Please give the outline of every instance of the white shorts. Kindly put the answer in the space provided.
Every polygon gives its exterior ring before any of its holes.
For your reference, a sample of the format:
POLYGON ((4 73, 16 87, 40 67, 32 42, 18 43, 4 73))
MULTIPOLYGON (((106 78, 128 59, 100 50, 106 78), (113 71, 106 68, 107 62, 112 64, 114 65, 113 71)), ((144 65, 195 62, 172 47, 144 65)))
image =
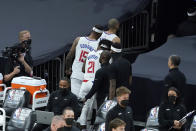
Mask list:
POLYGON ((84 98, 89 92, 91 89, 93 85, 93 81, 91 80, 83 80, 80 90, 79 95, 80 98, 84 98))
POLYGON ((80 87, 81 89, 82 80, 77 79, 75 78, 71 78, 71 92, 77 96, 78 97, 79 97, 80 87))

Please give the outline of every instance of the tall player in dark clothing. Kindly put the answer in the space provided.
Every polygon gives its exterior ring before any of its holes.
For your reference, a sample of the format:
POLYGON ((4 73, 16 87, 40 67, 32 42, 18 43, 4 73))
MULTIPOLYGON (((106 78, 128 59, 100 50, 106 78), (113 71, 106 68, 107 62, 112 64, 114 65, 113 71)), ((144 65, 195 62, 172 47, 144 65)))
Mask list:
POLYGON ((127 59, 123 58, 121 53, 122 49, 121 44, 115 44, 115 43, 111 46, 112 60, 111 58, 112 63, 109 67, 110 73, 110 88, 109 99, 113 99, 115 95, 115 89, 121 86, 129 87, 131 85, 132 77, 132 68, 131 64, 127 59))
POLYGON ((186 78, 184 74, 179 70, 178 66, 179 66, 181 61, 179 56, 175 55, 171 55, 168 60, 168 66, 170 70, 169 69, 169 73, 165 78, 165 86, 168 88, 172 86, 176 87, 179 91, 182 96, 183 96, 185 92, 186 82, 186 78))

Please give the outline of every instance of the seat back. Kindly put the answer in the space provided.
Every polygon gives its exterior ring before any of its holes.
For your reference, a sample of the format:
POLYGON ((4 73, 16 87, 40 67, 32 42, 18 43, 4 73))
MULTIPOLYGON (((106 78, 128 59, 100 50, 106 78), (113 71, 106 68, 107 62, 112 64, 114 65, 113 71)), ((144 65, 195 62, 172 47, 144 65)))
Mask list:
POLYGON ((0 108, 0 127, 2 127, 3 131, 5 131, 6 123, 6 114, 4 109, 2 108, 0 108))
POLYGON ((96 120, 95 119, 95 124, 99 124, 105 122, 106 116, 108 111, 112 109, 113 107, 117 105, 117 102, 113 100, 108 100, 104 102, 101 106, 97 113, 96 120))
POLYGON ((6 130, 9 131, 29 131, 31 130, 33 126, 34 120, 32 117, 33 111, 32 113, 32 109, 24 108, 19 108, 15 110, 12 115, 10 119, 6 130))
POLYGON ((146 127, 157 127, 158 128, 159 127, 158 116, 159 111, 159 107, 157 107, 159 106, 155 107, 150 110, 148 118, 147 117, 146 127))
POLYGON ((146 127, 140 131, 160 131, 158 130, 159 126, 158 117, 159 107, 157 106, 153 108, 152 108, 149 113, 146 124, 146 127))
POLYGON ((7 91, 7 88, 5 84, 0 84, 0 103, 2 106, 5 96, 4 96, 6 89, 7 91))
POLYGON ((193 118, 192 123, 190 127, 190 131, 196 131, 196 114, 193 118))
POLYGON ((102 125, 101 123, 96 131, 105 131, 105 123, 102 123, 102 125))
POLYGON ((28 107, 28 105, 30 101, 30 97, 31 97, 29 92, 27 90, 23 89, 11 89, 7 92, 3 105, 3 107, 6 111, 6 115, 9 116, 11 115, 14 110, 20 107, 28 107))

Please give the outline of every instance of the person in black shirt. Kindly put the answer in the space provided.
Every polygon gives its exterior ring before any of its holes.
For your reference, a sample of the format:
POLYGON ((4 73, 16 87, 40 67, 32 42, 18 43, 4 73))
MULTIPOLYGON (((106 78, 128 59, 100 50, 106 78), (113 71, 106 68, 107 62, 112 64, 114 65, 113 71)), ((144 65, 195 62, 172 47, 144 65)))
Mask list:
POLYGON ((109 123, 116 118, 118 118, 122 120, 126 123, 125 131, 134 131, 133 118, 133 114, 132 110, 130 106, 128 106, 129 102, 129 96, 131 92, 128 88, 124 87, 120 87, 116 89, 117 100, 118 104, 114 107, 107 113, 106 118, 105 127, 106 131, 109 131, 109 123))
POLYGON ((89 99, 96 93, 97 93, 96 100, 97 98, 97 107, 100 107, 102 103, 103 103, 105 99, 108 95, 109 89, 109 71, 108 69, 109 61, 111 57, 110 52, 105 50, 101 53, 99 61, 100 61, 101 65, 101 69, 98 70, 95 75, 94 83, 91 89, 87 95, 86 95, 84 100, 82 101, 85 101, 89 99))
POLYGON ((63 117, 62 115, 64 122, 64 126, 58 126, 61 127, 57 129, 57 128, 54 127, 57 125, 52 126, 54 125, 52 123, 51 126, 45 130, 43 131, 53 131, 50 129, 53 129, 55 131, 80 131, 77 127, 73 125, 74 121, 74 112, 72 108, 68 107, 66 108, 65 108, 63 112, 63 117), (58 130, 55 130, 56 129, 58 130))
POLYGON ((19 44, 16 45, 19 46, 25 49, 28 47, 29 49, 25 51, 27 52, 21 53, 20 54, 20 55, 16 61, 14 60, 9 59, 7 62, 6 67, 4 69, 4 74, 3 72, 4 78, 4 84, 5 82, 7 86, 10 86, 10 83, 13 78, 13 77, 20 76, 32 76, 33 74, 33 69, 32 71, 33 65, 33 61, 31 55, 31 51, 29 46, 31 43, 31 36, 29 31, 25 30, 19 33, 19 44))
MULTIPOLYGON (((52 92, 52 93, 49 98, 48 105, 47 103, 46 111, 53 112, 54 112, 55 115, 62 115, 63 110, 67 107, 72 107, 75 113, 76 118, 76 120, 78 116, 79 117, 81 109, 80 105, 79 105, 77 97, 72 93, 71 94, 70 87, 70 83, 69 79, 65 78, 65 79, 60 80, 59 85, 59 89, 56 91, 52 92)), ((48 125, 41 124, 37 124, 33 129, 33 131, 42 130, 48 127, 48 125)))
POLYGON ((61 115, 63 111, 66 107, 72 107, 76 115, 76 117, 78 117, 80 113, 81 109, 81 107, 79 105, 77 97, 72 93, 70 91, 70 83, 69 79, 65 78, 65 79, 60 80, 59 85, 59 89, 56 91, 52 92, 52 94, 51 94, 47 105, 46 110, 50 112, 54 112, 55 115, 61 115))
POLYGON ((63 116, 65 121, 65 125, 63 129, 63 131, 80 131, 77 127, 73 125, 74 123, 74 112, 72 108, 68 107, 64 109, 66 110, 63 111, 63 116))
POLYGON ((181 61, 179 56, 175 55, 171 55, 168 60, 168 66, 170 70, 169 69, 169 74, 166 76, 164 82, 165 80, 165 85, 167 88, 167 89, 172 86, 176 87, 179 91, 183 98, 185 92, 186 84, 186 78, 184 74, 179 70, 178 66, 180 65, 180 61, 181 61))
POLYGON ((179 95, 179 91, 176 88, 172 87, 168 89, 167 96, 163 102, 160 106, 159 110, 158 119, 160 125, 159 127, 160 131, 167 131, 172 127, 174 128, 170 131, 183 131, 185 127, 184 125, 185 124, 178 121, 186 115, 186 110, 184 105, 183 105, 179 95))
POLYGON ((110 73, 111 73, 110 80, 110 89, 109 98, 110 100, 114 98, 115 94, 116 87, 117 88, 121 86, 124 86, 129 88, 130 84, 131 86, 132 76, 132 67, 130 62, 126 59, 122 57, 121 51, 122 49, 121 44, 116 44, 114 43, 111 47, 112 59, 112 63, 109 67, 110 73))

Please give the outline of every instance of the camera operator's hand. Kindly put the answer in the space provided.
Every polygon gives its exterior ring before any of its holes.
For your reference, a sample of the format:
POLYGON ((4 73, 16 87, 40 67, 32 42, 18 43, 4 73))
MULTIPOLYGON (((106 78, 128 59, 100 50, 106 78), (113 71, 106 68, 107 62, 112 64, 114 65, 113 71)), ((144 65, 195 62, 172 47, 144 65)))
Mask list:
POLYGON ((20 66, 16 66, 13 71, 14 72, 12 72, 9 74, 4 75, 4 80, 5 82, 9 81, 16 75, 20 73, 20 66))
POLYGON ((25 68, 25 72, 29 74, 30 75, 32 75, 32 69, 25 60, 24 57, 23 53, 22 55, 21 53, 18 59, 19 63, 20 61, 21 63, 25 68))
POLYGON ((15 74, 19 74, 20 72, 20 66, 16 66, 14 69, 13 73, 15 74))
POLYGON ((24 55, 22 54, 20 54, 20 57, 18 59, 19 62, 23 63, 25 60, 24 59, 24 55))

